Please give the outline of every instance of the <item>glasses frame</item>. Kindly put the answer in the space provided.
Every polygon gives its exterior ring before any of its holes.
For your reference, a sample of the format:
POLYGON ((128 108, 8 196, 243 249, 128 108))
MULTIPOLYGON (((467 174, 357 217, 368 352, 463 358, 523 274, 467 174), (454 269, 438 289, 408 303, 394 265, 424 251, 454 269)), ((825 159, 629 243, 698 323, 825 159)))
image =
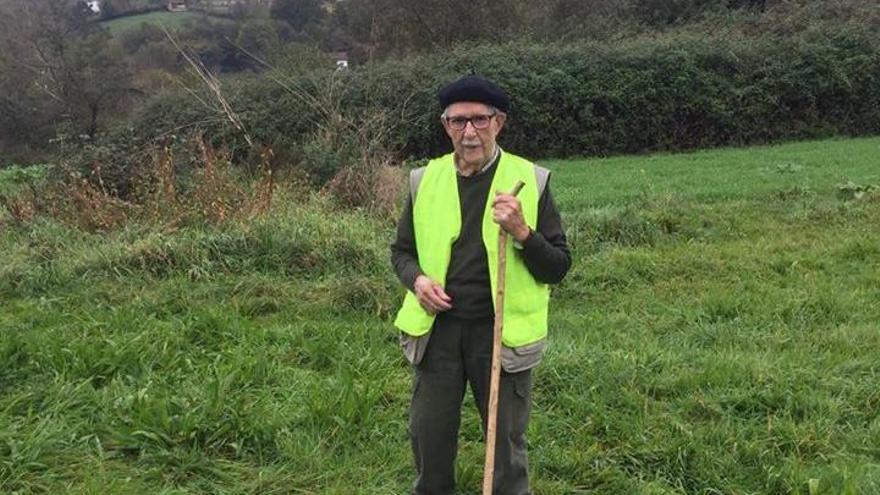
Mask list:
POLYGON ((469 122, 475 130, 484 130, 490 127, 492 119, 497 116, 498 112, 494 112, 490 114, 484 114, 468 117, 452 117, 444 116, 443 119, 446 124, 453 130, 458 131, 465 131, 469 122), (486 125, 478 126, 475 120, 479 118, 486 118, 486 125), (457 121, 460 119, 463 123, 460 128, 452 123, 453 118, 457 121))

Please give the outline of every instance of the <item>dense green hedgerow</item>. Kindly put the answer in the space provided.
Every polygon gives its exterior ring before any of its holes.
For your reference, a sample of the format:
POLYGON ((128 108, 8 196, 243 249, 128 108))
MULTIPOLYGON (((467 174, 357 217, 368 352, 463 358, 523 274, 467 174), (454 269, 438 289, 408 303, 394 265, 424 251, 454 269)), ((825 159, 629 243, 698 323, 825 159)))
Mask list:
MULTIPOLYGON (((324 159, 311 156, 309 142, 327 110, 305 99, 317 95, 319 101, 327 101, 327 87, 335 88, 334 102, 344 114, 357 115, 380 108, 396 123, 389 140, 407 156, 432 156, 449 148, 439 123, 435 92, 441 85, 472 70, 496 80, 507 89, 513 100, 510 122, 501 139, 503 146, 531 157, 599 155, 757 143, 839 134, 860 135, 880 132, 880 79, 873 76, 880 70, 880 47, 874 34, 854 30, 796 38, 733 39, 686 35, 636 39, 615 45, 582 43, 570 45, 508 44, 458 48, 452 52, 392 61, 345 73, 284 80, 297 90, 286 89, 270 78, 254 79, 229 89, 231 102, 256 140, 270 144, 296 162, 324 159)), ((149 137, 197 126, 211 128, 217 139, 234 142, 240 139, 219 116, 185 94, 160 97, 136 116, 133 122, 136 134, 149 137)))

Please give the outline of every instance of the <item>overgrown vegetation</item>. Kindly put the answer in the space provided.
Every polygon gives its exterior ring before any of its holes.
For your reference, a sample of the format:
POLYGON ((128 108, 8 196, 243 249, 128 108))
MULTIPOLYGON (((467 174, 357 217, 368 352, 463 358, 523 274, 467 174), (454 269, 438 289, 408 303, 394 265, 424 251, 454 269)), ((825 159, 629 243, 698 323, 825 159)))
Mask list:
MULTIPOLYGON (((232 167, 227 150, 216 150, 199 136, 177 148, 189 152, 182 158, 176 158, 171 144, 155 148, 139 157, 138 166, 132 170, 124 183, 124 194, 117 189, 118 181, 110 181, 102 167, 102 161, 95 159, 88 170, 77 170, 64 165, 6 169, 0 177, 0 184, 6 182, 5 191, 0 188, 0 204, 5 206, 11 221, 18 226, 28 226, 39 216, 45 216, 68 226, 94 232, 115 230, 129 223, 157 225, 172 229, 189 224, 221 224, 231 220, 242 220, 264 214, 271 205, 277 184, 271 162, 271 150, 264 148, 259 166, 255 167, 260 179, 247 186, 241 171, 232 167)), ((288 187, 305 187, 288 178, 288 187)))
MULTIPOLYGON (((389 142, 405 156, 434 156, 449 149, 439 121, 435 89, 472 69, 501 83, 512 95, 511 125, 502 136, 501 145, 533 157, 618 154, 769 142, 835 135, 860 135, 880 132, 880 80, 870 76, 880 69, 880 52, 874 34, 852 31, 800 39, 750 39, 681 35, 637 39, 610 46, 602 44, 514 44, 461 47, 451 52, 374 65, 351 73, 289 77, 309 98, 320 98, 328 86, 339 88, 338 98, 349 116, 381 111, 395 120, 389 142)), ((293 97, 273 80, 264 79, 241 85, 230 99, 258 141, 274 143, 275 150, 301 156, 313 131, 325 122, 307 98, 293 97)), ((196 121, 204 124, 215 138, 233 142, 237 136, 187 94, 156 99, 133 119, 134 133, 140 136, 163 134, 196 121)), ((306 163, 328 163, 320 158, 306 163)))
MULTIPOLYGON (((552 162, 554 194, 563 213, 575 260, 571 274, 555 291, 551 316, 553 341, 535 379, 533 419, 529 433, 533 489, 543 495, 578 493, 677 493, 860 494, 880 491, 877 375, 880 264, 878 138, 666 155, 552 162)), ((404 493, 413 476, 405 430, 410 377, 390 323, 402 293, 387 261, 392 224, 322 197, 279 186, 269 209, 257 216, 229 216, 218 222, 168 222, 166 217, 134 217, 98 234, 42 212, 19 226, 0 208, 0 484, 0 492, 21 493, 404 493)), ((467 405, 458 471, 463 494, 478 493, 483 451, 478 419, 467 405)), ((46 174, 24 170, 0 174, 0 192, 28 197, 28 182, 46 174)), ((176 189, 169 208, 188 195, 176 189)))
MULTIPOLYGON (((391 151, 416 156, 434 154, 443 144, 430 97, 440 83, 477 69, 513 88, 522 129, 542 130, 536 139, 510 134, 511 145, 534 156, 564 156, 679 149, 876 132, 876 69, 880 16, 872 1, 858 0, 814 1, 571 1, 422 2, 417 10, 408 0, 363 0, 323 3, 316 0, 278 0, 268 9, 258 2, 252 8, 234 9, 225 17, 164 14, 181 47, 222 78, 225 86, 243 92, 234 104, 265 132, 260 136, 280 154, 299 154, 313 136, 308 125, 314 111, 301 101, 275 103, 279 90, 248 81, 275 69, 306 86, 316 77, 320 89, 331 76, 337 51, 363 69, 351 79, 350 104, 360 112, 377 106, 405 118, 391 151), (486 29, 484 19, 493 19, 492 29, 486 29)), ((134 124, 141 140, 211 126, 211 138, 216 135, 214 114, 191 96, 199 82, 188 75, 189 64, 156 22, 158 13, 113 19, 101 25, 81 0, 0 0, 0 163, 51 160, 64 152, 54 143, 76 141, 85 134, 93 144, 122 144, 116 139, 134 124), (137 112, 150 100, 149 110, 137 112)), ((113 0, 105 11, 129 12, 162 7, 154 0, 113 0)), ((191 2, 196 11, 206 6, 191 2)))

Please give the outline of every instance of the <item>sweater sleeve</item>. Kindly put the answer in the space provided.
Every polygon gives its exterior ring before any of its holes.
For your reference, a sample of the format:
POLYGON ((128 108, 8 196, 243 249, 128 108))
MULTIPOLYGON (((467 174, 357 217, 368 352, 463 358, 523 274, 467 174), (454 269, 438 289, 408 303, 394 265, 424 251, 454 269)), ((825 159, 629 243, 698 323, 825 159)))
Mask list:
POLYGON ((540 282, 554 284, 561 282, 571 266, 571 256, 561 218, 554 201, 548 183, 543 193, 539 199, 538 210, 537 229, 522 244, 522 250, 519 251, 528 270, 540 282))
POLYGON ((405 205, 398 223, 396 237, 390 248, 392 265, 401 283, 410 291, 414 291, 414 283, 417 277, 422 274, 418 261, 413 224, 413 211, 412 198, 410 197, 405 205))

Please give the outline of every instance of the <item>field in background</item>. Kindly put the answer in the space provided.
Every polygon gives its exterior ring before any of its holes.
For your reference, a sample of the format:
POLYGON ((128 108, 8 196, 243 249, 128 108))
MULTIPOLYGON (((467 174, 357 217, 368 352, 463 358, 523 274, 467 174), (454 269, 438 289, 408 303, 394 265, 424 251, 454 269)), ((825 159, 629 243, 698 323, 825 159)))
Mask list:
MULTIPOLYGON (((880 492, 880 333, 880 192, 880 137, 667 155, 543 163, 553 169, 552 189, 563 213, 575 257, 572 272, 555 291, 551 312, 552 344, 535 377, 533 420, 529 432, 533 487, 536 494, 608 494, 749 493, 859 494, 880 492)), ((252 222, 214 227, 186 226, 171 232, 136 225, 110 234, 85 234, 42 220, 25 230, 0 225, 0 493, 232 493, 375 494, 406 493, 412 474, 406 429, 410 377, 389 322, 402 296, 387 261, 393 225, 355 212, 343 212, 323 199, 280 198, 275 215, 252 222)), ((483 452, 477 417, 467 397, 458 468, 463 494, 478 494, 483 452)))
POLYGON ((163 25, 171 29, 179 28, 189 21, 196 22, 208 18, 215 21, 218 18, 208 16, 204 13, 187 11, 185 12, 176 12, 161 11, 137 15, 122 17, 99 23, 113 35, 117 36, 144 23, 156 25, 163 25))

